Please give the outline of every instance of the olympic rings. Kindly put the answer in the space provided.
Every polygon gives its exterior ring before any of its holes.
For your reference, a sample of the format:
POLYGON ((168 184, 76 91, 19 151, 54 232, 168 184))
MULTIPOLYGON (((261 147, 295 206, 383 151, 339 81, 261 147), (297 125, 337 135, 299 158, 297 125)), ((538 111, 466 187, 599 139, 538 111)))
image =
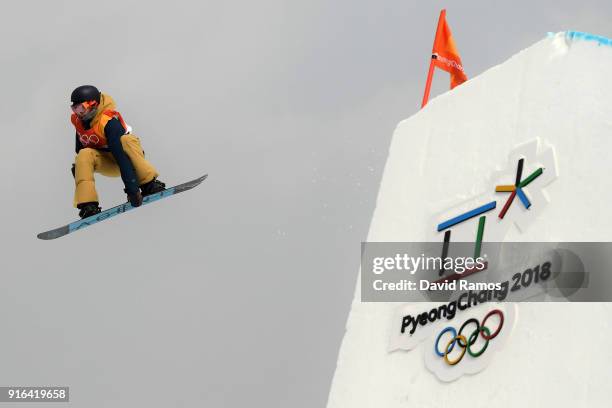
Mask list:
POLYGON ((478 357, 484 353, 484 352, 487 348, 489 343, 489 339, 486 340, 485 344, 480 351, 476 352, 472 352, 471 347, 475 342, 477 338, 479 333, 486 332, 488 337, 490 334, 490 332, 488 328, 484 326, 481 326, 470 335, 467 345, 467 350, 470 356, 474 357, 478 357))
POLYGON ((465 342, 469 341, 462 335, 458 335, 449 341, 445 349, 444 358, 447 364, 452 365, 456 365, 463 357, 465 353, 467 348, 463 347, 460 356, 454 360, 449 360, 448 355, 450 351, 449 348, 450 346, 451 350, 454 346, 455 341, 456 339, 458 343, 461 339, 465 342))
MULTIPOLYGON (((454 328, 449 326, 442 330, 438 335, 436 340, 434 344, 434 350, 438 356, 443 357, 445 356, 445 354, 439 351, 438 346, 440 338, 447 332, 452 332, 453 339, 457 336, 457 332, 454 328)), ((449 351, 450 353, 454 347, 454 342, 449 351)))
POLYGON ((100 141, 97 135, 93 134, 92 135, 82 134, 84 135, 80 135, 79 139, 81 143, 85 146, 89 145, 90 144, 98 144, 100 141))
MULTIPOLYGON (((481 327, 479 322, 478 320, 474 318, 469 318, 471 319, 466 320, 463 324, 459 330, 458 335, 462 334, 463 330, 467 325, 471 323, 475 323, 476 324, 476 328, 478 329, 481 327)), ((462 344, 461 343, 460 341, 459 344, 462 347, 466 347, 466 343, 462 344)))
POLYGON ((490 340, 494 338, 498 335, 502 328, 504 323, 504 315, 502 311, 498 309, 494 309, 489 312, 484 318, 481 326, 485 326, 487 319, 491 316, 495 314, 499 314, 500 320, 499 326, 498 328, 493 334, 485 336, 485 335, 481 333, 482 337, 486 340, 490 340))
POLYGON ((472 357, 476 358, 482 355, 486 350, 489 344, 489 341, 498 336, 502 329, 504 322, 504 313, 499 309, 494 309, 486 314, 481 323, 476 318, 470 318, 463 323, 458 332, 451 325, 445 328, 437 335, 434 345, 434 351, 438 356, 443 358, 446 363, 450 365, 456 365, 462 360, 466 352, 472 357), (494 315, 498 315, 500 319, 499 326, 492 334, 490 329, 485 326, 487 319, 494 315), (440 352, 439 347, 440 338, 445 334, 450 332, 452 336, 451 340, 447 343, 444 352, 440 352), (476 343, 479 333, 486 342, 479 351, 473 351, 472 347, 476 343), (449 359, 449 355, 455 346, 456 343, 462 349, 459 356, 452 360, 449 359), (475 323, 476 329, 467 337, 461 333, 471 323, 475 323))

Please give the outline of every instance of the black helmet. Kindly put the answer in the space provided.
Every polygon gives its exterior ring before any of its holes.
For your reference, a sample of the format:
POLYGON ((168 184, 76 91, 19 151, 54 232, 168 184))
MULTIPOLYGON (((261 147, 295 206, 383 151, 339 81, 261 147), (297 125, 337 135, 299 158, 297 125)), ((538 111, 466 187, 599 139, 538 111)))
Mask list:
POLYGON ((71 97, 71 101, 73 105, 88 101, 94 100, 99 103, 100 101, 100 92, 95 86, 89 85, 82 85, 73 90, 71 97))

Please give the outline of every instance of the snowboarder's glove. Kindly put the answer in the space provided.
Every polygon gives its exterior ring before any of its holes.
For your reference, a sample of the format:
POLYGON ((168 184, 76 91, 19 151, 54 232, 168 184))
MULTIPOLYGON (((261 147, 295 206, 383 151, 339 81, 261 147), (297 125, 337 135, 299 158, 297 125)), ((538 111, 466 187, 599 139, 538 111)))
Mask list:
POLYGON ((75 173, 75 164, 73 163, 71 168, 71 172, 73 176, 73 178, 76 178, 75 173))
POLYGON ((79 216, 82 218, 87 218, 101 212, 101 209, 98 202, 88 202, 84 203, 77 204, 77 208, 81 211, 79 211, 79 216))

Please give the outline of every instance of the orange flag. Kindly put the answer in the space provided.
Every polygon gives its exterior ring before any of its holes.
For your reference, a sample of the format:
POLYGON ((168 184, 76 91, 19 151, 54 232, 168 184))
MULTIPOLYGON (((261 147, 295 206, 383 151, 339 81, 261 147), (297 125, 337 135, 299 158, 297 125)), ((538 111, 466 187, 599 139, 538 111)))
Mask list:
POLYGON ((446 11, 442 10, 440 17, 432 52, 432 61, 435 66, 450 73, 451 83, 451 89, 466 81, 467 77, 463 69, 460 57, 453 39, 451 31, 445 17, 446 11))
POLYGON ((439 20, 433 47, 431 61, 424 95, 422 103, 422 108, 428 102, 432 79, 433 79, 434 68, 437 67, 450 73, 450 85, 451 89, 466 81, 467 77, 463 69, 462 63, 454 41, 452 35, 450 28, 446 21, 446 10, 442 10, 440 14, 439 20))

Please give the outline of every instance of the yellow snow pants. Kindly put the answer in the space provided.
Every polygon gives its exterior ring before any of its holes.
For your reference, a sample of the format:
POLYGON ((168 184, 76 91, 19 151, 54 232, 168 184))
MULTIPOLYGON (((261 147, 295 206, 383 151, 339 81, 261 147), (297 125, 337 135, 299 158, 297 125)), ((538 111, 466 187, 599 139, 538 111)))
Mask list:
MULTIPOLYGON (((89 202, 99 202, 98 196, 95 187, 94 172, 110 177, 120 177, 120 169, 111 153, 91 148, 82 148, 76 156, 75 161, 75 186, 74 204, 75 208, 79 204, 89 202)), ((145 159, 139 138, 131 134, 126 134, 120 138, 124 150, 134 166, 135 172, 138 179, 139 185, 141 185, 151 181, 159 175, 151 163, 145 159)))

